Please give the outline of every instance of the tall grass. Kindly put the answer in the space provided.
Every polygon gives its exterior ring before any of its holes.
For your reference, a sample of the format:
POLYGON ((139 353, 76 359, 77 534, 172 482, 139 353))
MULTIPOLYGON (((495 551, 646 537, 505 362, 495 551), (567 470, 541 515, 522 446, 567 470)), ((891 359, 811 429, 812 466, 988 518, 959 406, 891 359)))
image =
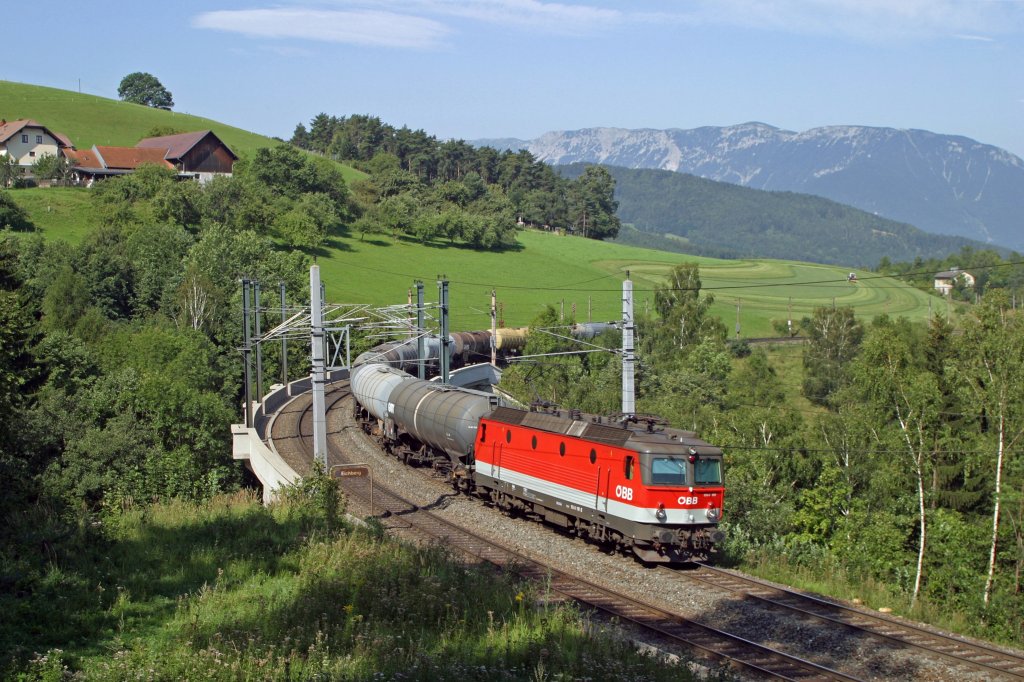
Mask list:
POLYGON ((684 668, 638 653, 629 645, 592 627, 588 615, 570 606, 550 605, 543 588, 488 566, 460 564, 442 547, 413 547, 387 538, 376 525, 362 528, 330 524, 326 498, 303 494, 267 509, 251 494, 217 497, 206 504, 178 502, 148 506, 127 505, 75 528, 57 551, 22 566, 36 575, 23 575, 19 594, 0 594, 4 617, 0 674, 25 680, 194 679, 229 680, 351 679, 426 680, 691 679, 684 668))

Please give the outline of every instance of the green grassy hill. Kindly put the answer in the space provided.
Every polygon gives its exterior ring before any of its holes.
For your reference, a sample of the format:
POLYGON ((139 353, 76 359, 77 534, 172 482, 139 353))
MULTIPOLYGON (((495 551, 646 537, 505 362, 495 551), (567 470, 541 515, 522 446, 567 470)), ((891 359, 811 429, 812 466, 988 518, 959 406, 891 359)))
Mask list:
MULTIPOLYGON (((237 154, 246 155, 261 147, 273 146, 281 141, 198 116, 163 110, 77 92, 0 80, 0 117, 10 121, 22 118, 30 118, 38 121, 54 131, 68 135, 77 149, 87 149, 95 145, 133 146, 155 127, 169 127, 185 131, 211 130, 237 154)), ((347 180, 362 176, 361 172, 342 165, 347 180)))
POLYGON ((237 153, 250 152, 260 147, 276 144, 274 139, 197 116, 162 110, 106 98, 63 90, 0 80, 0 116, 9 120, 31 117, 53 130, 67 134, 78 149, 87 148, 95 145, 133 146, 154 127, 173 127, 184 131, 211 130, 237 153))

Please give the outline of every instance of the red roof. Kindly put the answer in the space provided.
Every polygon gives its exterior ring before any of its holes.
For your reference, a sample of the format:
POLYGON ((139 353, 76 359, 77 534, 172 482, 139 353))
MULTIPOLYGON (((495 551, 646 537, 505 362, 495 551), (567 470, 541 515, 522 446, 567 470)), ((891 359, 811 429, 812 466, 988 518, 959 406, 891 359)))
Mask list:
POLYGON ((162 149, 145 149, 133 147, 95 146, 91 149, 101 163, 98 167, 110 169, 134 169, 143 164, 150 163, 173 169, 173 164, 166 160, 162 149))
POLYGON ((9 122, 5 121, 0 125, 0 143, 4 143, 16 134, 26 127, 39 128, 43 130, 58 142, 58 146, 69 147, 73 147, 71 141, 66 135, 52 131, 42 124, 36 121, 29 119, 21 119, 9 122))
POLYGON ((192 148, 208 136, 213 136, 235 160, 239 158, 210 130, 147 138, 140 140, 135 147, 161 149, 166 151, 164 158, 173 161, 180 160, 192 148))
POLYGON ((92 150, 80 150, 66 149, 63 154, 70 160, 74 162, 79 166, 83 168, 103 168, 101 163, 92 150))

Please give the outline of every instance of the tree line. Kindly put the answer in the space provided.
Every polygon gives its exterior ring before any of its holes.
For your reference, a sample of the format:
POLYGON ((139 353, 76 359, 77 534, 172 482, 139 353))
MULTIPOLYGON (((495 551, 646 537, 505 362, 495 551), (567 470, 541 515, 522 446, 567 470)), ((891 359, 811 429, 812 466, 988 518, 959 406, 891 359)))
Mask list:
MULTIPOLYGON (((634 228, 620 230, 619 242, 696 255, 727 258, 775 258, 869 268, 886 256, 895 259, 940 258, 963 247, 983 248, 984 244, 961 237, 927 233, 913 226, 817 196, 793 192, 765 191, 666 170, 608 167, 615 182, 621 222, 634 228)), ((558 167, 561 173, 572 178, 582 170, 579 164, 558 167)))
MULTIPOLYGON (((353 191, 366 219, 359 228, 383 224, 386 229, 402 229, 428 238, 460 223, 467 208, 484 199, 488 207, 497 204, 509 207, 511 223, 565 230, 594 239, 615 238, 620 226, 614 194, 615 182, 604 167, 590 165, 574 179, 564 178, 525 150, 500 152, 490 147, 476 148, 462 140, 441 141, 421 130, 390 126, 376 117, 361 115, 337 117, 322 113, 312 118, 309 128, 299 123, 290 141, 293 145, 362 169, 372 176, 364 183, 353 183, 353 191), (414 209, 425 206, 427 215, 414 209)), ((511 226, 507 223, 495 228, 501 235, 511 226)), ((468 226, 469 234, 476 234, 472 226, 468 226)), ((486 237, 484 246, 493 241, 486 237)))
MULTIPOLYGON (((666 417, 673 426, 694 430, 726 451, 726 549, 729 559, 776 567, 777 573, 809 572, 819 580, 839 579, 856 590, 870 584, 888 585, 909 610, 937 609, 976 634, 1012 642, 1024 637, 1024 318, 1013 309, 1004 291, 990 290, 956 324, 939 315, 925 324, 884 316, 862 325, 849 307, 821 307, 802 322, 805 345, 752 350, 744 344, 730 343, 722 321, 707 314, 714 296, 702 293, 698 266, 683 264, 656 293, 654 312, 637 315, 637 410, 666 417)), ((548 357, 510 366, 501 384, 524 401, 539 399, 598 413, 620 411, 621 362, 612 353, 548 357)), ((571 349, 555 335, 534 334, 523 355, 571 349)), ((553 308, 533 322, 532 328, 555 328, 562 324, 553 308)), ((612 350, 621 345, 617 332, 597 341, 612 350)))

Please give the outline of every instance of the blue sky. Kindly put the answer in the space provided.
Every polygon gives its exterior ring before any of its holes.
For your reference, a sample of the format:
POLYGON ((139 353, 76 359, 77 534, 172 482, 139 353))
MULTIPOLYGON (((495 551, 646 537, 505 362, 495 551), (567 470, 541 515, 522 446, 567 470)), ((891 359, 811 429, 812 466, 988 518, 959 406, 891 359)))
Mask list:
POLYGON ((1024 156, 1024 0, 634 0, 630 2, 509 0, 175 0, 168 2, 109 0, 91 3, 51 0, 37 5, 55 39, 26 50, 9 46, 0 65, 0 79, 66 88, 114 98, 120 78, 133 71, 152 72, 173 93, 176 110, 206 116, 263 134, 289 138, 296 124, 323 112, 335 115, 372 114, 393 125, 420 128, 441 138, 535 137, 547 131, 602 126, 630 128, 685 128, 759 121, 790 130, 845 124, 915 128, 968 136, 1024 156))

